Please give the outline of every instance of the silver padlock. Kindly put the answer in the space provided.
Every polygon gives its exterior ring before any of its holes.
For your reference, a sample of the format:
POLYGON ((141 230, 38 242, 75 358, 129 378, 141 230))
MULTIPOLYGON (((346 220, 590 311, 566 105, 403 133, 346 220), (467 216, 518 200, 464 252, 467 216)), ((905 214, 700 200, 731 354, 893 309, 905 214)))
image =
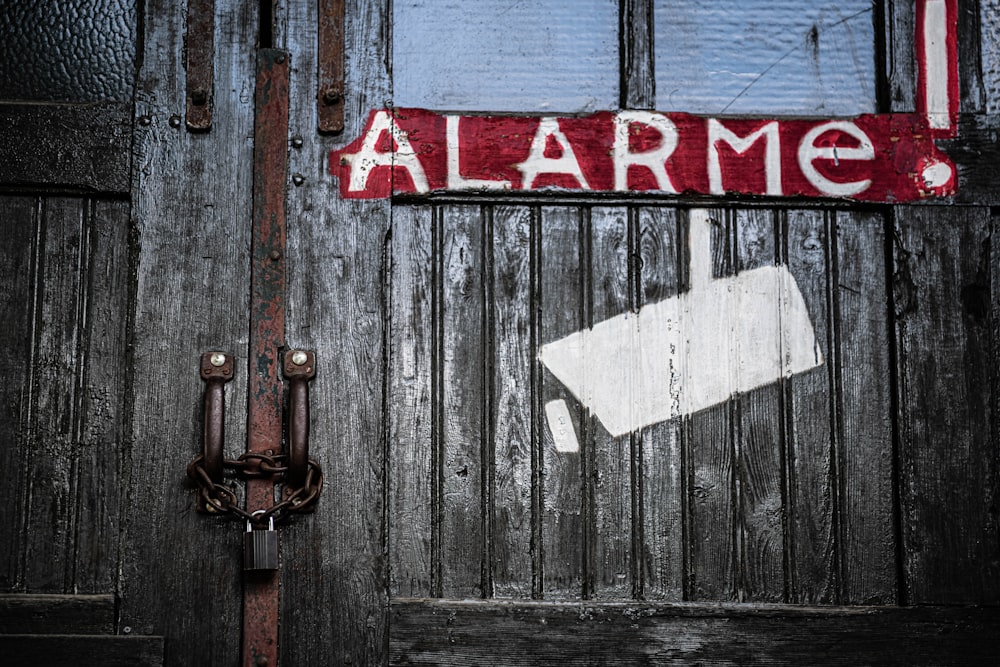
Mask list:
MULTIPOLYGON (((269 516, 267 529, 255 529, 251 521, 247 520, 247 528, 244 538, 244 571, 272 571, 278 569, 278 534, 275 529, 273 516, 269 516)), ((254 514, 262 513, 264 511, 259 511, 254 514)))

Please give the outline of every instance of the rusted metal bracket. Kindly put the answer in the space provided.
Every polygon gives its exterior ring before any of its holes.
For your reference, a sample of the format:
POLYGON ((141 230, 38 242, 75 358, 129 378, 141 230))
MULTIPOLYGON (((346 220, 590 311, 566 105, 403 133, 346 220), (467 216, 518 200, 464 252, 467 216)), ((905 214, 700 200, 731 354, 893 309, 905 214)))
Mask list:
POLYGON ((304 486, 308 470, 309 452, 309 396, 308 381, 315 376, 315 355, 313 351, 289 350, 284 353, 284 374, 290 380, 288 422, 288 467, 287 478, 289 491, 304 486))
POLYGON ((318 112, 318 130, 323 133, 338 133, 344 130, 345 60, 344 55, 345 44, 344 40, 345 0, 319 0, 318 33, 318 92, 317 96, 318 112))
MULTIPOLYGON (((203 465, 208 476, 213 484, 221 484, 223 477, 224 455, 223 449, 224 435, 225 394, 223 385, 233 379, 233 355, 215 351, 203 353, 200 363, 200 377, 206 384, 203 405, 203 465)), ((199 495, 199 511, 208 511, 203 497, 199 495)))
POLYGON ((185 44, 186 89, 186 126, 191 131, 204 131, 210 129, 212 124, 214 88, 214 24, 215 4, 214 0, 188 0, 187 25, 185 44))

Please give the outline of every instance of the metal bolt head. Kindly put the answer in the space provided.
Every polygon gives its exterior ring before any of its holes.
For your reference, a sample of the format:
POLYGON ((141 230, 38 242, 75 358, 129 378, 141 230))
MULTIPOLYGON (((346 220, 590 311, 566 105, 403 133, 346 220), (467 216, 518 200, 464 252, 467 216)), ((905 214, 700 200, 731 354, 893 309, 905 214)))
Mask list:
POLYGON ((294 365, 301 366, 308 362, 308 355, 303 351, 300 350, 293 352, 291 358, 294 365))
POLYGON ((192 91, 190 95, 192 104, 196 106, 204 106, 208 101, 208 92, 204 89, 199 88, 192 91))
POLYGON ((220 367, 224 365, 226 361, 226 355, 220 352, 215 352, 217 353, 213 353, 210 359, 210 363, 215 367, 220 367))
POLYGON ((180 127, 181 123, 181 119, 179 115, 172 115, 169 119, 169 123, 170 127, 175 128, 180 127))
POLYGON ((138 123, 143 126, 149 126, 152 121, 151 117, 148 115, 143 115, 138 118, 138 123))
POLYGON ((303 175, 299 173, 296 173, 292 175, 292 180, 295 186, 301 186, 304 182, 305 179, 303 175))
POLYGON ((333 88, 327 88, 322 95, 323 104, 330 105, 338 104, 343 98, 341 92, 333 88))
POLYGON ((302 147, 304 144, 303 140, 301 136, 296 136, 292 138, 291 143, 292 146, 297 149, 302 147))

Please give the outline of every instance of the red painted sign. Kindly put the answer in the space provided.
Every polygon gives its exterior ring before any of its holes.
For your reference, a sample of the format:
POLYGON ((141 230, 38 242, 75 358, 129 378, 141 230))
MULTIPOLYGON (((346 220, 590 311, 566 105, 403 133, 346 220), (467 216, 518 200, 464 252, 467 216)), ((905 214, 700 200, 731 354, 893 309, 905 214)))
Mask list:
POLYGON ((416 108, 372 111, 363 136, 331 156, 331 171, 339 177, 342 197, 365 198, 436 191, 528 191, 552 188, 575 191, 690 193, 720 195, 726 193, 780 196, 843 197, 869 201, 902 201, 953 194, 956 182, 954 165, 933 145, 932 133, 921 115, 866 115, 851 119, 804 120, 716 119, 677 113, 664 114, 644 111, 603 112, 581 117, 468 116, 444 115, 416 108))
POLYGON ((955 136, 957 115, 956 0, 918 0, 917 9, 918 111, 910 114, 864 115, 848 119, 769 119, 723 118, 632 110, 577 116, 452 115, 417 109, 372 110, 362 136, 330 156, 330 172, 339 178, 341 195, 346 198, 375 198, 407 193, 563 190, 597 192, 638 192, 828 197, 884 202, 905 201, 952 195, 957 189, 956 167, 934 144, 935 138, 955 136))

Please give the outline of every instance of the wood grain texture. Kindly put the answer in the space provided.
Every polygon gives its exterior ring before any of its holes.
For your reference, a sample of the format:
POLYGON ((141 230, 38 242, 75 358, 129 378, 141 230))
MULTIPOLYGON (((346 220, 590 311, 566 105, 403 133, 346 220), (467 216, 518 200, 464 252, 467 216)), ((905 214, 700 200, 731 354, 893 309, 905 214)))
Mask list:
MULTIPOLYGON (((780 382, 755 389, 735 397, 736 422, 734 436, 735 450, 737 457, 737 502, 740 515, 739 523, 741 551, 738 556, 744 574, 741 598, 748 601, 775 602, 784 600, 785 537, 782 457, 785 437, 783 419, 784 403, 783 388, 780 382)), ((737 210, 731 221, 732 244, 736 273, 774 265, 781 259, 777 256, 774 212, 764 210, 737 210)), ((781 344, 777 341, 753 341, 757 345, 781 344)), ((743 302, 742 307, 753 308, 751 304, 743 302)), ((779 311, 770 315, 780 319, 779 311)))
POLYGON ((437 560, 435 588, 440 596, 461 598, 482 597, 491 585, 486 567, 492 547, 486 544, 484 531, 490 494, 484 495, 484 488, 491 475, 491 462, 486 439, 491 432, 486 389, 489 348, 484 330, 485 296, 483 250, 485 227, 479 206, 449 206, 440 210, 437 224, 435 262, 435 344, 434 391, 437 427, 432 443, 436 453, 432 474, 436 476, 435 521, 438 525, 436 556, 437 560))
MULTIPOLYGON (((557 379, 546 371, 542 378, 540 391, 543 405, 553 401, 565 401, 569 416, 570 424, 553 424, 541 416, 540 432, 544 475, 541 543, 543 551, 544 597, 548 599, 580 599, 583 592, 583 563, 586 537, 591 533, 584 527, 582 451, 557 451, 552 429, 564 429, 580 446, 587 431, 583 407, 557 379)), ((590 278, 585 260, 589 255, 589 248, 584 249, 584 241, 590 236, 585 232, 583 213, 575 206, 541 208, 541 275, 540 300, 542 313, 539 332, 541 345, 583 329, 587 298, 586 293, 590 278)))
POLYGON ((803 295, 824 360, 824 365, 786 381, 788 443, 786 456, 789 545, 788 601, 806 604, 829 604, 837 601, 839 580, 837 570, 838 558, 835 514, 838 510, 837 448, 840 443, 835 425, 834 403, 831 398, 838 363, 833 306, 830 291, 834 243, 826 211, 788 211, 783 224, 783 253, 787 258, 788 267, 803 295))
POLYGON ((895 212, 893 256, 899 395, 899 469, 906 600, 913 603, 994 604, 1000 597, 1000 563, 996 560, 1000 542, 995 506, 999 487, 995 399, 991 369, 996 368, 993 231, 988 209, 953 206, 947 207, 899 207, 895 212))
POLYGON ((656 98, 654 68, 654 35, 653 10, 654 4, 652 0, 625 0, 620 5, 620 29, 621 77, 620 88, 622 109, 650 109, 654 108, 656 98))
POLYGON ((24 567, 26 535, 25 524, 27 520, 26 465, 30 449, 28 423, 31 413, 31 363, 35 322, 36 269, 38 260, 39 203, 34 197, 4 197, 0 202, 0 219, 6 232, 4 241, 0 246, 0 281, 7 287, 0 292, 0 308, 4 314, 0 327, 0 362, 5 370, 4 381, 0 386, 0 427, 3 439, 8 445, 0 448, 0 502, 13 513, 15 529, 0 544, 0 586, 4 592, 25 590, 24 567))
POLYGON ((389 26, 388 2, 346 1, 344 130, 342 135, 318 136, 316 58, 317 3, 286 3, 275 10, 274 45, 291 52, 290 134, 303 140, 300 148, 295 141, 289 155, 289 175, 299 185, 288 188, 288 277, 286 335, 288 344, 316 351, 317 375, 311 386, 311 454, 323 465, 327 484, 314 514, 298 519, 282 532, 281 664, 380 664, 385 662, 387 579, 385 508, 387 440, 384 328, 388 290, 387 258, 392 224, 388 201, 340 201, 328 174, 328 153, 359 133, 368 110, 382 107, 390 99, 388 42, 389 26))
POLYGON ((894 608, 794 607, 771 605, 664 605, 640 604, 473 603, 414 600, 393 602, 391 612, 390 665, 453 665, 476 664, 534 665, 559 664, 600 665, 793 665, 810 664, 951 665, 988 664, 1000 647, 1000 616, 996 608, 894 608))
POLYGON ((897 546, 895 523, 897 508, 893 486, 894 475, 892 423, 891 340, 887 305, 888 295, 886 261, 886 218, 880 213, 838 211, 832 220, 836 233, 836 270, 831 279, 838 346, 835 390, 839 459, 837 463, 839 490, 838 514, 840 567, 840 601, 844 604, 889 605, 897 603, 898 587, 896 562, 897 546))
POLYGON ((389 405, 394 407, 389 413, 387 457, 389 490, 388 494, 389 594, 395 596, 432 596, 432 523, 435 519, 432 501, 432 439, 434 399, 432 388, 433 357, 437 354, 435 297, 438 254, 432 240, 433 215, 431 207, 399 207, 394 214, 390 273, 391 291, 389 319, 389 405))
POLYGON ((979 0, 979 50, 981 57, 981 72, 984 102, 982 110, 989 114, 997 114, 1000 110, 1000 0, 979 0))
MULTIPOLYGON (((635 576, 632 565, 632 502, 633 486, 631 457, 633 436, 612 437, 595 417, 591 417, 585 446, 591 450, 588 457, 592 464, 585 477, 593 508, 593 561, 589 563, 587 597, 598 599, 619 599, 631 597, 635 576)), ((589 326, 633 310, 630 240, 627 208, 622 207, 595 207, 590 211, 591 237, 591 304, 589 326)))
MULTIPOLYGON (((686 600, 739 600, 743 588, 740 561, 742 533, 739 526, 736 437, 735 430, 738 417, 735 402, 728 401, 683 418, 685 447, 690 454, 687 475, 689 526, 688 536, 689 566, 686 600)), ((712 224, 712 270, 714 278, 732 274, 731 216, 723 210, 714 210, 709 213, 712 224)), ((683 383, 696 382, 699 374, 709 370, 685 364, 683 383)), ((729 312, 719 321, 726 322, 738 313, 729 312)), ((730 367, 719 372, 735 373, 737 369, 730 367)))
MULTIPOLYGON (((173 665, 232 664, 237 660, 240 642, 241 523, 226 519, 195 515, 195 493, 183 473, 188 462, 201 450, 200 427, 203 385, 198 375, 198 359, 205 350, 228 350, 244 360, 247 347, 251 212, 254 44, 257 36, 256 5, 217 2, 214 111, 216 120, 210 133, 194 134, 170 125, 170 116, 183 117, 185 93, 182 61, 183 5, 153 1, 146 4, 142 62, 137 81, 135 159, 132 219, 138 233, 137 302, 134 337, 130 442, 124 460, 129 509, 125 516, 121 570, 121 623, 141 635, 166 635, 166 651, 173 665)), ((231 458, 246 449, 246 382, 243 372, 227 385, 226 455, 231 458)))
POLYGON ((491 359, 492 389, 490 421, 493 425, 493 493, 490 522, 492 586, 496 597, 529 598, 539 593, 535 561, 537 549, 533 496, 536 492, 534 464, 537 445, 532 410, 532 394, 537 335, 533 304, 537 287, 533 277, 534 244, 538 228, 533 210, 526 207, 498 207, 493 209, 488 271, 493 286, 487 293, 487 307, 492 310, 490 336, 492 343, 491 359))
MULTIPOLYGON (((641 488, 636 491, 641 500, 641 542, 636 547, 641 586, 638 597, 645 599, 678 601, 683 599, 685 554, 684 543, 684 514, 686 507, 683 469, 686 455, 682 448, 681 420, 673 420, 643 428, 639 434, 641 488)), ((682 246, 681 239, 686 237, 680 231, 676 209, 643 207, 633 210, 636 239, 633 251, 639 260, 632 265, 637 273, 638 301, 640 306, 677 296, 680 289, 682 246)))
MULTIPOLYGON (((881 102, 880 111, 887 113, 913 112, 916 108, 916 88, 917 76, 914 39, 916 22, 913 4, 894 0, 880 0, 885 8, 882 14, 885 20, 884 31, 886 61, 884 65, 885 76, 888 86, 889 99, 881 102)), ((876 31, 881 28, 876 23, 876 31)))

